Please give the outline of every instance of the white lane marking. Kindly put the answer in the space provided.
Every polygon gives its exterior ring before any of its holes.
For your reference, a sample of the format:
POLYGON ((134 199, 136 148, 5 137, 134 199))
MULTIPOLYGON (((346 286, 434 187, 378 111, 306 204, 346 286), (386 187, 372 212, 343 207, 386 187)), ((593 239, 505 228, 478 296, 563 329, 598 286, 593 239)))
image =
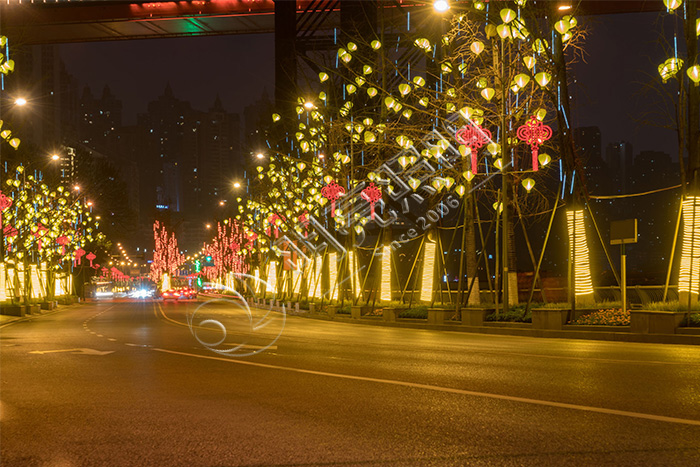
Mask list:
POLYGON ((193 354, 157 348, 152 348, 156 351, 173 354, 252 366, 321 376, 394 385, 469 396, 479 397, 552 407, 605 414, 623 416, 640 419, 697 426, 700 426, 700 420, 685 419, 619 410, 548 401, 526 398, 443 387, 425 384, 401 381, 325 372, 320 371, 286 367, 268 364, 238 360, 227 358, 193 354))
POLYGON ((108 340, 113 342, 117 340, 113 338, 108 338, 108 340))
POLYGON ((131 343, 126 343, 124 344, 128 346, 139 347, 139 345, 131 343))

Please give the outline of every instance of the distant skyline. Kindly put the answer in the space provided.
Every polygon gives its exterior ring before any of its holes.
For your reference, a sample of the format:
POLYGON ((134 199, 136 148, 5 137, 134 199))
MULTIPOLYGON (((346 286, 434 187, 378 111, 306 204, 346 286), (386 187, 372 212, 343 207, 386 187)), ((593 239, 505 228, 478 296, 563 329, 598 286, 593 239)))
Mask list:
MULTIPOLYGON (((244 108, 259 99, 265 89, 274 99, 274 34, 257 34, 252 35, 221 36, 67 44, 60 45, 60 52, 68 71, 82 83, 89 85, 95 95, 100 95, 104 86, 109 85, 115 96, 123 101, 123 124, 135 124, 137 113, 145 112, 147 104, 161 95, 169 81, 176 97, 190 102, 195 109, 206 110, 212 106, 218 93, 226 110, 243 115, 244 108)), ((624 140, 632 143, 635 155, 644 150, 666 151, 676 161, 678 148, 675 131, 638 123, 635 119, 654 106, 641 95, 642 83, 660 80, 656 68, 667 56, 657 40, 662 26, 657 13, 639 13, 580 18, 580 23, 590 30, 585 46, 586 52, 585 60, 573 65, 572 105, 572 127, 599 126, 602 136, 602 156, 609 143, 624 140)), ((669 21, 665 21, 666 35, 669 35, 669 21)))

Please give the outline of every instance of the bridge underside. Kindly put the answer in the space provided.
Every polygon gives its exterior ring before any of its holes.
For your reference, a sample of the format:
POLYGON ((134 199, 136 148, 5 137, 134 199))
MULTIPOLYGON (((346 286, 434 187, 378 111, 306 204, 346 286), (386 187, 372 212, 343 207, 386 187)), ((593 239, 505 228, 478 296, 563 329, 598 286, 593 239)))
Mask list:
MULTIPOLYGON (((0 4, 0 26, 3 34, 12 38, 13 42, 24 44, 41 44, 155 38, 202 36, 213 35, 271 33, 275 31, 275 2, 271 0, 213 0, 146 2, 136 0, 132 1, 58 1, 54 3, 31 3, 25 0, 20 4, 0 4)), ((599 14, 659 11, 663 5, 660 1, 596 1, 583 1, 581 14, 599 14)), ((297 17, 311 13, 327 24, 337 10, 337 2, 328 0, 296 0, 297 17)), ((411 0, 380 0, 379 4, 393 9, 397 7, 430 8, 431 0, 419 2, 411 0)), ((561 4, 577 2, 561 0, 561 4)))

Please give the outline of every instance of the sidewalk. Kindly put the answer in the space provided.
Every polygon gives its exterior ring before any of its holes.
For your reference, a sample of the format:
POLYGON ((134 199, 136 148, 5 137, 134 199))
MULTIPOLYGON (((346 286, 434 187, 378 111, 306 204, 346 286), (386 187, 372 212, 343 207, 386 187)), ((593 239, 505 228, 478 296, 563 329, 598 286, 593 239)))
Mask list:
POLYGON ((40 317, 53 314, 63 310, 74 305, 58 305, 55 309, 51 310, 41 310, 40 313, 36 314, 27 315, 23 317, 12 316, 8 315, 0 315, 0 329, 15 323, 20 322, 32 320, 40 317))

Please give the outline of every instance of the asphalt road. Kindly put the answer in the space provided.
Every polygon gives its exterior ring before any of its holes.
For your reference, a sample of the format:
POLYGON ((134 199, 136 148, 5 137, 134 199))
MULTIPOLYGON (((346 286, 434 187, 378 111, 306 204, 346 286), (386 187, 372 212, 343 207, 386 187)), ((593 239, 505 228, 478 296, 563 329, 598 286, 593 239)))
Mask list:
POLYGON ((0 445, 2 465, 75 466, 124 465, 181 466, 380 465, 395 466, 480 465, 700 465, 700 352, 698 347, 482 335, 359 325, 288 316, 283 328, 279 314, 247 316, 229 303, 171 302, 140 301, 75 305, 60 312, 0 328, 0 445), (186 325, 189 315, 199 340, 186 325), (264 325, 252 333, 249 323, 264 325), (217 345, 210 351, 198 341, 217 345))

